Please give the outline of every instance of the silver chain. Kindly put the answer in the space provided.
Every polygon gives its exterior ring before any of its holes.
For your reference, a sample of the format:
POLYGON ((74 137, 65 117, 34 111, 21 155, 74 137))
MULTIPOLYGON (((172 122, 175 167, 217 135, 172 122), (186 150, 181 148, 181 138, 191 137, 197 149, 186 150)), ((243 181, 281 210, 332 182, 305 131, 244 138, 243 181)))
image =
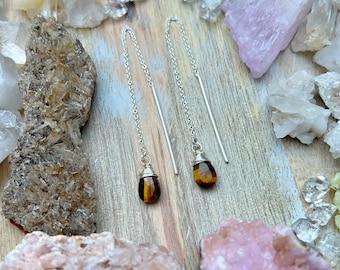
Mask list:
POLYGON ((148 83, 150 87, 153 87, 153 82, 146 64, 143 57, 135 35, 131 28, 125 26, 122 30, 121 38, 122 42, 123 50, 123 58, 127 81, 128 81, 128 86, 130 94, 132 104, 133 114, 135 125, 137 131, 138 139, 140 144, 141 156, 141 162, 144 164, 150 164, 151 160, 150 156, 147 153, 140 125, 139 116, 135 95, 129 62, 129 56, 127 43, 126 38, 126 33, 129 33, 131 37, 134 46, 140 63, 148 83))
POLYGON ((193 147, 193 151, 201 150, 202 148, 197 139, 191 116, 189 110, 181 78, 179 71, 178 65, 174 51, 173 45, 170 36, 170 28, 171 22, 176 22, 179 26, 183 42, 188 56, 190 60, 191 66, 195 75, 197 75, 197 66, 189 44, 187 38, 184 26, 182 22, 176 17, 169 17, 166 22, 165 33, 165 37, 169 54, 171 58, 171 61, 173 66, 173 70, 176 82, 179 92, 182 103, 183 108, 188 124, 192 139, 193 147))

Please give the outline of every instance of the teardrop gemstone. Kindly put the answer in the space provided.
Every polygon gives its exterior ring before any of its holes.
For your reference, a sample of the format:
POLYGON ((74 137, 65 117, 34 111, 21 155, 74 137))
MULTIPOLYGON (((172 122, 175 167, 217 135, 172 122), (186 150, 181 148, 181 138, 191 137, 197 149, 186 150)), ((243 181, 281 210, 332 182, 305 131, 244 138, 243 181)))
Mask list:
POLYGON ((139 183, 139 195, 142 201, 147 204, 151 204, 156 202, 159 198, 161 194, 161 193, 158 181, 158 177, 156 175, 152 176, 149 176, 141 177, 139 183))
POLYGON ((198 163, 193 166, 193 169, 194 179, 197 184, 202 187, 209 187, 213 186, 216 182, 217 181, 217 177, 216 172, 214 168, 211 164, 210 161, 203 161, 199 163, 198 163))

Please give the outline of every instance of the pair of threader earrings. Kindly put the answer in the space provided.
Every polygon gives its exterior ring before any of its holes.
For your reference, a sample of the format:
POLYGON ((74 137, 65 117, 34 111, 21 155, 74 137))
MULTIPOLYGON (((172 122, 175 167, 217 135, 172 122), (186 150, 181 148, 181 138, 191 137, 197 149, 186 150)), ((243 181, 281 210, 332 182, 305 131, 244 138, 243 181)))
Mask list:
MULTIPOLYGON (((170 141, 165 123, 153 82, 146 64, 143 57, 135 35, 131 28, 125 26, 122 30, 122 35, 123 57, 132 105, 133 115, 141 150, 141 161, 144 167, 144 171, 140 174, 139 185, 139 197, 146 203, 155 203, 159 198, 161 193, 158 181, 158 177, 153 170, 151 163, 151 159, 147 152, 144 141, 140 125, 138 112, 133 83, 130 69, 128 48, 125 34, 129 33, 130 35, 140 63, 153 94, 166 139, 173 165, 175 174, 179 174, 177 168, 170 141)), ((198 69, 188 42, 183 24, 179 19, 175 17, 167 18, 165 32, 165 37, 169 54, 170 55, 176 82, 181 99, 184 112, 187 119, 192 140, 192 150, 195 156, 193 164, 193 169, 194 179, 197 184, 202 187, 208 187, 212 186, 216 183, 217 179, 216 173, 214 168, 204 154, 201 145, 197 139, 189 111, 186 98, 183 87, 176 58, 174 52, 173 45, 170 38, 170 26, 171 22, 176 22, 179 26, 180 30, 187 54, 190 60, 193 71, 199 82, 204 99, 218 142, 224 158, 225 162, 228 162, 210 107, 206 95, 200 76, 198 74, 198 69)))

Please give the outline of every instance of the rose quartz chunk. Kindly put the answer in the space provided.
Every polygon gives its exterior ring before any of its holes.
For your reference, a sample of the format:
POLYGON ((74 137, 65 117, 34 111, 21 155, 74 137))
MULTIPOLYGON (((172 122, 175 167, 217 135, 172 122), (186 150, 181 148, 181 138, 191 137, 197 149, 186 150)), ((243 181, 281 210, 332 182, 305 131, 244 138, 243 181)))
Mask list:
POLYGON ((28 269, 32 270, 55 269, 94 269, 98 270, 105 269, 111 269, 160 270, 177 270, 181 269, 180 265, 175 261, 173 253, 169 252, 165 247, 148 244, 135 244, 129 241, 117 239, 110 233, 93 234, 87 237, 81 236, 75 236, 69 237, 60 235, 51 237, 44 233, 40 232, 34 232, 26 235, 23 241, 16 248, 6 256, 4 261, 0 263, 0 270, 7 270, 28 269))
POLYGON ((230 29, 231 35, 236 42, 239 48, 239 53, 242 60, 250 69, 251 73, 254 78, 259 78, 266 72, 279 53, 286 48, 297 30, 300 24, 309 11, 312 5, 312 0, 297 0, 293 1, 289 0, 226 0, 223 6, 225 13, 225 22, 230 29))
POLYGON ((201 242, 201 270, 220 270, 224 269, 233 270, 251 269, 292 270, 302 269, 317 270, 327 270, 332 268, 313 250, 308 249, 300 244, 290 227, 279 225, 271 229, 260 221, 246 222, 234 219, 230 219, 221 225, 217 233, 210 235, 201 242))

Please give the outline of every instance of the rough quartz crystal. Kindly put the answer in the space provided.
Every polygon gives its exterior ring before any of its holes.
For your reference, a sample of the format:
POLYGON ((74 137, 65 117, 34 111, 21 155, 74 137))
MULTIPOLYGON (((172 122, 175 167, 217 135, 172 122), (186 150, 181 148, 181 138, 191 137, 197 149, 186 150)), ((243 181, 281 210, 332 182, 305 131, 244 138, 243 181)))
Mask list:
POLYGON ((315 80, 319 90, 319 94, 327 107, 332 111, 332 113, 333 117, 339 120, 340 118, 340 73, 332 72, 327 72, 316 77, 315 80))
POLYGON ((18 70, 16 65, 14 61, 10 58, 4 57, 0 54, 0 110, 18 110, 22 108, 22 94, 19 89, 18 82, 19 77, 18 76, 18 70))
POLYGON ((275 134, 277 138, 283 138, 288 135, 294 138, 298 138, 302 143, 309 144, 317 137, 321 137, 327 130, 328 118, 331 112, 315 104, 314 96, 313 92, 315 87, 315 81, 314 77, 305 71, 303 70, 297 72, 292 76, 271 89, 268 94, 268 102, 274 109, 271 120, 273 124, 275 134))
POLYGON ((306 213, 306 217, 323 226, 327 224, 335 212, 336 210, 336 206, 332 204, 325 202, 321 200, 322 201, 317 201, 311 204, 309 208, 307 209, 306 213))
POLYGON ((300 218, 292 224, 292 228, 296 235, 299 240, 306 243, 313 243, 318 237, 320 233, 320 227, 319 223, 317 223, 311 220, 303 218, 300 218))
POLYGON ((22 123, 20 114, 16 111, 4 110, 0 110, 0 163, 14 150, 17 144, 18 139, 20 135, 21 127, 22 123))
POLYGON ((3 56, 11 58, 16 64, 24 64, 26 60, 25 48, 28 38, 27 24, 14 22, 4 21, 0 21, 0 52, 3 56))
POLYGON ((336 125, 329 130, 324 136, 324 140, 330 147, 330 151, 332 155, 333 158, 336 159, 340 158, 340 139, 339 141, 340 135, 340 121, 338 121, 336 125))
POLYGON ((92 234, 88 237, 76 236, 69 237, 65 236, 55 236, 51 237, 41 232, 34 232, 26 235, 22 242, 11 252, 6 256, 3 262, 0 262, 0 270, 31 269, 37 270, 50 269, 93 269, 97 270, 106 269, 121 269, 150 270, 180 270, 181 266, 176 261, 173 253, 168 251, 165 247, 146 243, 140 244, 136 244, 130 241, 122 240, 116 238, 110 233, 92 234))
POLYGON ((64 21, 65 25, 68 25, 77 28, 92 28, 97 26, 101 24, 103 20, 105 20, 108 16, 104 11, 104 7, 96 1, 90 0, 67 0, 64 4, 64 21))
POLYGON ((288 135, 293 138, 298 138, 303 144, 311 144, 316 137, 320 137, 326 133, 327 129, 328 118, 331 113, 330 111, 312 103, 301 99, 293 99, 290 97, 281 96, 277 95, 278 96, 270 96, 268 99, 269 104, 277 110, 273 111, 271 120, 273 124, 275 134, 277 138, 283 138, 288 135))
POLYGON ((340 234, 338 233, 327 233, 321 238, 317 245, 317 249, 323 256, 323 257, 327 259, 332 267, 335 267, 338 263, 340 266, 340 234))
POLYGON ((308 15, 304 24, 301 25, 298 30, 297 33, 292 42, 292 48, 294 52, 301 51, 315 51, 319 50, 325 46, 331 44, 335 27, 335 22, 337 13, 337 9, 332 5, 332 0, 315 0, 312 7, 311 11, 308 15))
POLYGON ((209 235, 201 242, 201 263, 200 265, 202 270, 213 270, 228 269, 232 270, 249 269, 273 269, 271 270, 294 269, 324 270, 332 268, 313 250, 308 249, 300 244, 293 232, 289 227, 280 225, 270 228, 259 221, 245 222, 234 219, 229 219, 221 225, 217 232, 209 235))
POLYGON ((330 185, 328 179, 322 174, 318 174, 318 175, 308 178, 304 184, 302 188, 302 194, 306 202, 310 203, 321 199, 328 193, 330 189, 330 185))
POLYGON ((239 53, 242 60, 249 67, 253 77, 258 78, 262 76, 268 69, 279 53, 287 47, 300 24, 309 11, 313 1, 309 0, 284 1, 278 0, 271 1, 265 0, 246 0, 242 1, 236 0, 226 0, 222 8, 225 12, 225 22, 230 29, 231 35, 236 42, 239 48, 239 53))
POLYGON ((24 107, 24 126, 22 135, 19 139, 18 146, 10 157, 10 179, 4 188, 2 199, 2 210, 5 217, 29 232, 37 230, 43 231, 51 235, 60 234, 70 235, 75 234, 87 235, 95 231, 95 221, 96 202, 94 192, 94 186, 90 176, 88 165, 88 158, 85 153, 79 127, 84 125, 88 119, 95 82, 96 74, 95 66, 79 41, 75 39, 58 23, 54 19, 38 16, 33 19, 30 38, 26 52, 27 60, 19 80, 20 89, 23 93, 24 107))
POLYGON ((316 53, 313 58, 313 61, 322 66, 326 68, 327 70, 335 72, 340 73, 340 36, 336 37, 332 44, 323 48, 317 52, 316 53))

